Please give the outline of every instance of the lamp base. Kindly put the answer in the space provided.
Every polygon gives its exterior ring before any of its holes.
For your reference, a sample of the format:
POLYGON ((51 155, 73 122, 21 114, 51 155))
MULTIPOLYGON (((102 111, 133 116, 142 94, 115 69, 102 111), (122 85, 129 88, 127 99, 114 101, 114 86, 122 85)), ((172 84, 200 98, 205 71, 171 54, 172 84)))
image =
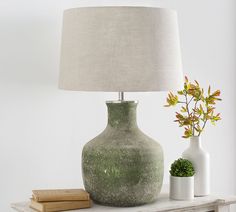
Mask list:
POLYGON ((84 184, 86 191, 90 193, 92 199, 99 204, 124 207, 125 206, 136 206, 152 202, 156 200, 160 192, 163 180, 163 152, 161 146, 155 141, 140 131, 136 122, 136 111, 137 101, 116 101, 114 102, 107 102, 108 112, 108 124, 105 130, 99 135, 90 141, 84 146, 82 154, 82 168, 84 184))

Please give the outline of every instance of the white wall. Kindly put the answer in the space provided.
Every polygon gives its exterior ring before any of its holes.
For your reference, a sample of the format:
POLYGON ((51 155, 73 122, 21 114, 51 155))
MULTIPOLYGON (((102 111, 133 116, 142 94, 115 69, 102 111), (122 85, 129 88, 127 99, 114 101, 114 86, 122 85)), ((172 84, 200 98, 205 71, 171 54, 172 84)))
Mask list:
MULTIPOLYGON (((32 0, 0 0, 0 211, 10 211, 9 206, 10 202, 23 201, 29 199, 32 189, 39 188, 82 187, 80 164, 81 151, 84 144, 99 133, 106 126, 106 107, 103 101, 116 98, 116 93, 90 93, 62 91, 57 89, 62 12, 65 8, 81 6, 100 5, 135 5, 168 7, 178 9, 183 56, 184 72, 193 79, 196 79, 206 87, 209 83, 216 89, 221 88, 223 101, 219 106, 223 119, 216 127, 209 126, 203 137, 204 148, 211 153, 212 192, 227 194, 236 193, 236 176, 235 111, 235 100, 236 38, 236 0, 200 0, 196 1, 186 0, 171 0, 155 1, 143 0, 109 1, 89 0, 85 1, 65 0, 44 0, 40 1, 32 0)), ((168 167, 173 160, 180 156, 181 152, 188 146, 188 141, 181 139, 182 130, 173 122, 174 116, 174 110, 163 108, 166 93, 137 93, 126 95, 131 99, 136 99, 140 101, 138 109, 138 122, 141 129, 161 143, 165 152, 165 182, 168 183, 168 167)))

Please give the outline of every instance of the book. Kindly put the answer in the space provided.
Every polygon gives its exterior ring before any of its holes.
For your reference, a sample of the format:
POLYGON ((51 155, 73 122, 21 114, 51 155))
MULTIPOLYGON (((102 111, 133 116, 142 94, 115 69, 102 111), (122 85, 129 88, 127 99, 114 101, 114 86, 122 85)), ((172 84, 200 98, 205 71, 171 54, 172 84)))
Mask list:
POLYGON ((87 208, 91 207, 92 202, 90 201, 92 200, 76 201, 69 201, 51 202, 38 202, 32 199, 31 198, 30 207, 31 208, 40 212, 51 212, 62 211, 78 209, 87 208))
POLYGON ((36 201, 39 202, 47 202, 54 201, 52 202, 59 201, 63 201, 82 200, 90 200, 89 193, 82 189, 55 189, 53 190, 33 190, 32 198, 36 201))

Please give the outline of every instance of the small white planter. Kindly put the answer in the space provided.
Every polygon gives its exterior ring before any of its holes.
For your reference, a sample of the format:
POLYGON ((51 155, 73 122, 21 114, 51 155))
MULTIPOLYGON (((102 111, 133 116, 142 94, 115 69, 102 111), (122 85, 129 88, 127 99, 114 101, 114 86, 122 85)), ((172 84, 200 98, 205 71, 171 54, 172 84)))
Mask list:
POLYGON ((194 176, 190 177, 178 177, 170 176, 170 197, 171 199, 180 200, 192 200, 194 197, 194 176))

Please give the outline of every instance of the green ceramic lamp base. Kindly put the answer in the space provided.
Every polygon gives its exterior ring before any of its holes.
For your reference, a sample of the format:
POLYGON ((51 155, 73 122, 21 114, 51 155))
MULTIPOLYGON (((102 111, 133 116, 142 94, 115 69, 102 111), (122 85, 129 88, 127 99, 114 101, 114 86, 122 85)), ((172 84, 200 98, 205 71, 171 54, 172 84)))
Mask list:
POLYGON ((83 179, 85 188, 90 194, 92 199, 99 204, 115 206, 136 206, 152 202, 156 200, 160 192, 163 179, 163 152, 161 147, 162 146, 139 130, 136 121, 136 111, 137 101, 115 101, 113 102, 107 102, 108 112, 108 124, 105 130, 99 135, 90 141, 84 146, 82 156, 82 165, 83 179))

